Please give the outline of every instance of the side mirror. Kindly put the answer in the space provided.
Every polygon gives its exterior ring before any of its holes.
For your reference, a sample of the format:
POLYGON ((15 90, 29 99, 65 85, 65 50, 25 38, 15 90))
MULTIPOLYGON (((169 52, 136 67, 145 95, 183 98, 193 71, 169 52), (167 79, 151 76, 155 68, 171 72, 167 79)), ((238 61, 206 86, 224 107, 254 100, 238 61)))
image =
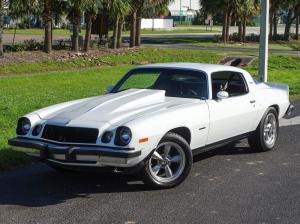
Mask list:
POLYGON ((229 98, 229 93, 225 91, 219 91, 217 94, 217 98, 220 100, 229 98))
POLYGON ((113 90, 114 86, 115 85, 111 85, 106 87, 106 91, 109 93, 113 90))

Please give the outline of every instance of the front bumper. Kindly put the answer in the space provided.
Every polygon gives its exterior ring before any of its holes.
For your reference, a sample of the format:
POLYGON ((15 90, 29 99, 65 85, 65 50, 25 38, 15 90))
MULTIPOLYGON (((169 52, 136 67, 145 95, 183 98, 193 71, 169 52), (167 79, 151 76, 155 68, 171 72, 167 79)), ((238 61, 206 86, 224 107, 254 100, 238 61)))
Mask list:
POLYGON ((290 105, 289 106, 287 110, 285 115, 289 116, 293 113, 294 109, 295 109, 293 105, 292 104, 290 105))
POLYGON ((123 167, 130 167, 134 166, 140 162, 139 157, 141 155, 141 151, 137 151, 133 149, 116 148, 99 146, 83 145, 68 145, 59 143, 55 143, 42 140, 35 140, 35 139, 16 137, 18 138, 9 139, 8 142, 9 145, 19 147, 36 149, 40 151, 39 157, 43 160, 48 161, 62 165, 71 166, 79 166, 100 167, 104 166, 123 167))

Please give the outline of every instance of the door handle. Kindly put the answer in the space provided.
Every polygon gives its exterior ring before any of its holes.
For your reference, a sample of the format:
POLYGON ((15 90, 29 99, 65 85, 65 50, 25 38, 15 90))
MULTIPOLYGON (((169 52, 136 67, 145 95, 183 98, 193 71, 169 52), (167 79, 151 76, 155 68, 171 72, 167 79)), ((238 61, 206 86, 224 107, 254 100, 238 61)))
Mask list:
POLYGON ((251 100, 250 103, 252 104, 256 103, 256 100, 251 100))

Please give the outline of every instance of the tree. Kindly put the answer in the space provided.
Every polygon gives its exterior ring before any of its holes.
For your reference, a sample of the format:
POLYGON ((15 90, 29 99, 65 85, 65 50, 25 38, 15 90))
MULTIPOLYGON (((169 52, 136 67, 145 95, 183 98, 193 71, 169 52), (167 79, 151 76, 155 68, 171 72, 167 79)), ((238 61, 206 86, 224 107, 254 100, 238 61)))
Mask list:
POLYGON ((200 4, 202 5, 202 11, 210 14, 214 15, 218 13, 222 13, 223 15, 222 34, 222 39, 224 43, 226 43, 228 39, 229 33, 229 28, 231 21, 232 9, 231 5, 232 6, 233 1, 231 0, 218 0, 214 1, 208 0, 200 0, 200 4))
POLYGON ((44 50, 46 53, 50 53, 52 50, 52 15, 51 4, 51 0, 43 0, 43 7, 44 5, 43 15, 44 33, 45 33, 44 38, 44 50))
POLYGON ((125 18, 129 13, 131 9, 130 2, 130 0, 111 0, 109 10, 110 8, 110 13, 114 22, 113 36, 112 41, 112 47, 113 49, 122 47, 121 46, 121 42, 122 32, 124 24, 125 18))
POLYGON ((3 25, 4 15, 4 0, 0 0, 0 57, 4 56, 3 55, 3 29, 4 23, 3 25))
POLYGON ((134 4, 133 5, 133 9, 131 17, 132 18, 131 37, 130 46, 132 46, 134 42, 135 47, 136 46, 140 46, 141 42, 141 23, 143 11, 144 12, 155 7, 159 8, 163 8, 167 4, 168 4, 174 0, 133 0, 134 4))
POLYGON ((234 3, 235 4, 232 4, 234 14, 237 19, 239 23, 239 34, 238 34, 240 41, 245 41, 246 39, 246 33, 247 25, 252 17, 259 13, 260 5, 260 1, 258 0, 235 0, 234 3))
POLYGON ((73 32, 72 37, 72 50, 76 52, 80 51, 79 50, 79 33, 81 26, 81 20, 84 10, 85 6, 88 5, 89 1, 81 0, 70 0, 69 3, 69 12, 68 16, 67 16, 70 21, 72 25, 73 32))
POLYGON ((250 18, 258 12, 259 8, 260 0, 217 0, 213 1, 209 0, 200 0, 202 7, 202 11, 214 15, 219 13, 223 13, 223 18, 222 39, 225 44, 229 38, 229 28, 231 24, 232 19, 234 18, 238 21, 239 25, 239 31, 240 41, 245 39, 247 23, 248 23, 250 18))
POLYGON ((86 28, 85 39, 84 44, 83 51, 87 52, 89 50, 91 35, 92 25, 92 21, 95 19, 98 7, 99 7, 99 4, 101 4, 101 1, 94 0, 89 2, 91 3, 87 5, 85 11, 85 20, 86 28))
POLYGON ((300 1, 298 0, 283 0, 282 3, 282 7, 287 10, 286 22, 284 34, 284 39, 287 41, 291 40, 290 39, 290 30, 293 23, 297 17, 298 15, 299 17, 300 9, 300 1))

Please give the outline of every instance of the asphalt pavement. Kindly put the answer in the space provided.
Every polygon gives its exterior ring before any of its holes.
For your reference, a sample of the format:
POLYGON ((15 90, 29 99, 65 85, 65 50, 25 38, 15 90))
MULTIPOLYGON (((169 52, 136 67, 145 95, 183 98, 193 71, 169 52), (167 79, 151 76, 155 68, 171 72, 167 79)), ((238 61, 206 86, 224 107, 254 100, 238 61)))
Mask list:
POLYGON ((139 177, 134 177, 112 174, 86 173, 58 173, 41 163, 35 163, 29 166, 12 171, 0 173, 0 223, 98 223, 220 223, 266 223, 284 223, 293 224, 300 223, 300 126, 299 119, 300 103, 295 101, 296 111, 291 118, 289 126, 280 127, 280 136, 276 150, 265 153, 254 153, 249 147, 246 141, 242 141, 233 146, 224 147, 195 157, 191 174, 183 184, 176 188, 167 190, 153 190, 148 188, 141 182, 139 177))

